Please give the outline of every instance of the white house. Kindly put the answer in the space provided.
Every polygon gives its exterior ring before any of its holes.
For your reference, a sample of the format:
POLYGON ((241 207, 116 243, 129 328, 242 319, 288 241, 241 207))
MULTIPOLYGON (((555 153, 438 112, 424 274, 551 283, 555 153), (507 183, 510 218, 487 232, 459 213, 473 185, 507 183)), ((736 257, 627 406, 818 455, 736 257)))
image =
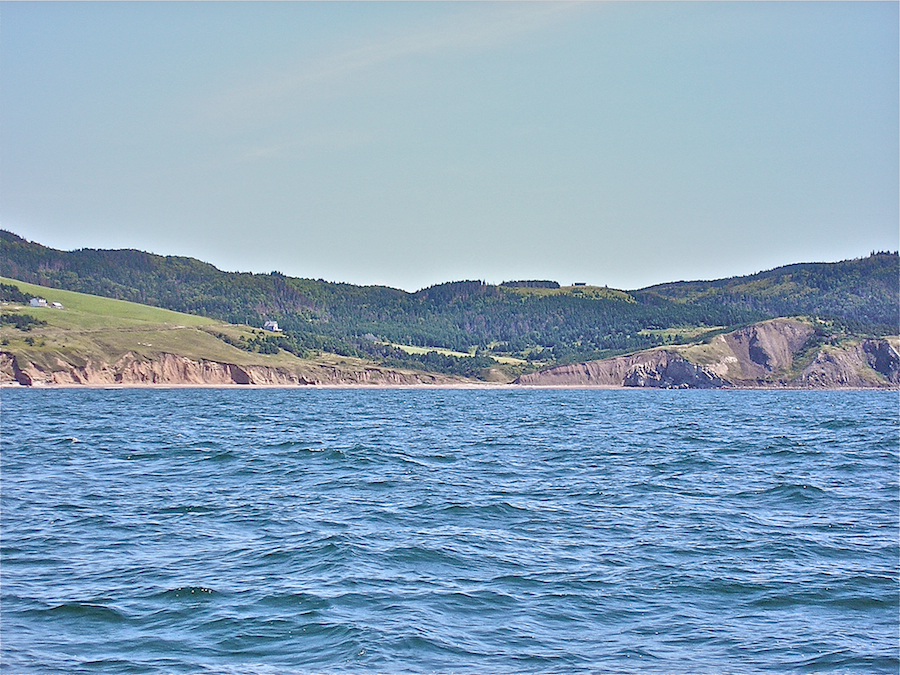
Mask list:
POLYGON ((265 321, 263 328, 270 331, 277 332, 282 332, 278 325, 277 321, 271 320, 267 320, 269 321, 265 321))
POLYGON ((55 309, 62 309, 64 308, 62 304, 58 302, 54 302, 50 303, 50 306, 55 309))
POLYGON ((30 305, 33 307, 47 307, 48 305, 47 301, 42 298, 35 297, 30 300, 30 305))

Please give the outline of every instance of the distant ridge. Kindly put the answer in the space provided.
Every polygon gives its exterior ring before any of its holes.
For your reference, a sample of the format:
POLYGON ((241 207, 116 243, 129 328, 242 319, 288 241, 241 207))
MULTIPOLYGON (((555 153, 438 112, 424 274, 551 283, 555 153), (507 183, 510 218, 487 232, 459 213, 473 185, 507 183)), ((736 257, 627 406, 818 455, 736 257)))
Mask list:
POLYGON ((500 284, 502 286, 524 288, 547 288, 556 289, 560 288, 560 284, 558 282, 549 280, 522 280, 520 281, 505 281, 500 284))
POLYGON ((636 297, 648 298, 657 297, 679 302, 731 304, 760 310, 777 317, 795 314, 824 314, 849 318, 866 323, 880 323, 893 326, 898 325, 898 299, 900 295, 900 260, 897 252, 873 251, 869 257, 830 263, 795 263, 749 275, 709 281, 680 281, 655 285, 632 292, 636 297))

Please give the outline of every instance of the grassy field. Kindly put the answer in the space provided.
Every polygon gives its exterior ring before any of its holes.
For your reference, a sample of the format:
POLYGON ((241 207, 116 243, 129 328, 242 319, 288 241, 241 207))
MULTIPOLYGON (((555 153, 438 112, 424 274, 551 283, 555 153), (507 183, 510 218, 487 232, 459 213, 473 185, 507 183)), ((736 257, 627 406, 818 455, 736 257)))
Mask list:
POLYGON ((588 299, 594 299, 605 300, 609 299, 630 302, 637 302, 632 296, 624 291, 603 287, 587 285, 583 286, 565 286, 557 288, 514 287, 500 286, 503 291, 525 296, 555 296, 566 295, 588 299))
MULTIPOLYGON (((240 365, 288 366, 297 364, 300 359, 286 352, 270 355, 244 351, 228 344, 217 337, 218 332, 235 339, 243 336, 249 339, 264 331, 247 326, 237 326, 207 318, 129 302, 38 286, 0 277, 0 283, 16 285, 25 294, 63 304, 63 309, 46 308, 7 302, 0 303, 1 313, 26 315, 47 323, 22 330, 6 324, 0 326, 0 349, 21 354, 34 363, 52 369, 58 361, 83 365, 86 360, 113 362, 128 352, 150 358, 162 353, 174 354, 197 360, 203 359, 240 365)), ((326 362, 333 360, 326 357, 318 360, 326 362)))
MULTIPOLYGON (((402 350, 408 354, 416 355, 420 355, 432 352, 436 352, 442 355, 458 357, 470 357, 474 356, 474 349, 467 353, 436 347, 423 347, 393 343, 382 343, 402 350)), ((526 364, 527 361, 511 357, 498 356, 491 354, 484 354, 499 363, 504 364, 519 365, 526 364)))
POLYGON ((220 323, 211 319, 114 299, 39 286, 1 277, 0 283, 15 285, 26 295, 43 298, 50 302, 58 302, 64 306, 63 310, 48 308, 37 308, 7 303, 3 307, 4 311, 24 312, 36 318, 50 322, 57 328, 88 329, 136 327, 149 324, 176 326, 200 326, 220 323))

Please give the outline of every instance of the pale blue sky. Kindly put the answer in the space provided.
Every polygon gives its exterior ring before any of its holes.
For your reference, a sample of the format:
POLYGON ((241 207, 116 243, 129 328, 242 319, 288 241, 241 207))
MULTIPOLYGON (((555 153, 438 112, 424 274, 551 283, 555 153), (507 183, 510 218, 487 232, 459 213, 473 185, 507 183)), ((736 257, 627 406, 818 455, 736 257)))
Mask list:
POLYGON ((0 227, 56 248, 137 248, 161 254, 195 256, 226 270, 254 271, 414 289, 449 280, 543 278, 632 289, 658 282, 746 274, 789 262, 844 259, 898 247, 898 79, 898 2, 353 3, 7 3, 0 4, 0 227))

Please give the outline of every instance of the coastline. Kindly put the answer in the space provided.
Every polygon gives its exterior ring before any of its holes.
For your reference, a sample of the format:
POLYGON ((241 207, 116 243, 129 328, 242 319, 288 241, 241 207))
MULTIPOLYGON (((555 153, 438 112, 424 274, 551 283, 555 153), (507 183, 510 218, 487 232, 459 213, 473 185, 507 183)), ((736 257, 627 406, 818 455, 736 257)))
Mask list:
POLYGON ((40 383, 25 385, 15 382, 2 381, 0 385, 0 390, 66 390, 187 389, 232 389, 255 390, 280 389, 329 390, 499 390, 518 391, 541 390, 680 391, 876 391, 900 393, 900 386, 865 387, 855 386, 812 387, 784 386, 729 386, 710 388, 631 386, 600 384, 596 385, 577 384, 567 385, 472 382, 428 384, 427 383, 409 384, 376 383, 368 384, 358 382, 310 384, 254 384, 192 383, 84 383, 40 383))
MULTIPOLYGON (((775 319, 757 323, 700 343, 650 349, 600 360, 559 365, 517 376, 492 370, 479 372, 484 379, 386 366, 356 358, 330 356, 308 361, 289 355, 252 357, 239 353, 210 354, 209 349, 194 352, 132 349, 100 355, 23 348, 0 350, 0 387, 103 388, 287 388, 308 387, 331 388, 420 388, 518 390, 525 388, 618 390, 624 389, 835 390, 900 390, 900 358, 896 338, 849 338, 840 344, 821 344, 814 339, 815 328, 808 322, 794 319, 775 319)), ((203 339, 215 339, 204 332, 203 339)))

